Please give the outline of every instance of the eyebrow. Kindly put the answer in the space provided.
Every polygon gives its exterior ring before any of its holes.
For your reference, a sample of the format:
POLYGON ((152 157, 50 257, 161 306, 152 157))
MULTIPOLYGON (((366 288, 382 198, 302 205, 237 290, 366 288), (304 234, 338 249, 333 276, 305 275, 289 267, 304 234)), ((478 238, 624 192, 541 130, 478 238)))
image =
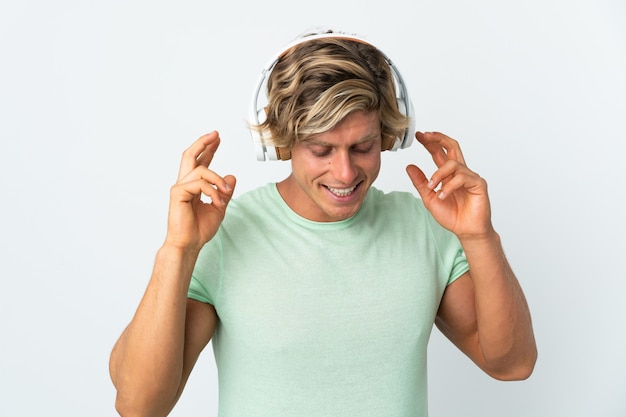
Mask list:
MULTIPOLYGON (((330 143, 318 140, 313 137, 301 141, 304 144, 308 144, 329 147, 334 147, 335 145, 330 143)), ((359 140, 351 145, 352 146, 357 145, 377 139, 381 134, 375 133, 364 137, 359 140)))

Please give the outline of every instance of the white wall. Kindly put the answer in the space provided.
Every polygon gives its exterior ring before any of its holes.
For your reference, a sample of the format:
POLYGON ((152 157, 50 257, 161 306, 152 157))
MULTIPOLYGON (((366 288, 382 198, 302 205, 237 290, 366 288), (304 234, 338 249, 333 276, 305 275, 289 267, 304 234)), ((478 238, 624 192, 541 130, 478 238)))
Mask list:
MULTIPOLYGON (((534 375, 526 382, 506 383, 491 381, 434 330, 430 351, 430 407, 432 416, 626 416, 626 359, 624 243, 624 171, 626 97, 626 4, 619 0, 498 2, 494 1, 351 1, 321 0, 309 3, 275 0, 259 2, 159 1, 42 1, 2 0, 0 7, 0 355, 0 416, 112 416, 114 392, 106 371, 110 348, 134 311, 150 274, 154 254, 164 236, 168 191, 176 175, 180 152, 201 134, 217 128, 224 139, 214 169, 239 176, 238 193, 285 175, 288 164, 256 162, 244 121, 251 91, 259 70, 274 51, 311 25, 327 25, 366 36, 392 57, 405 76, 416 106, 418 130, 440 130, 460 140, 469 166, 489 180, 496 226, 529 299, 541 354, 534 375)), ((216 380, 210 351, 203 355, 173 416, 215 416, 216 380)), ((379 188, 411 190, 403 165, 416 161, 432 172, 432 164, 418 145, 402 152, 385 154, 379 188)))

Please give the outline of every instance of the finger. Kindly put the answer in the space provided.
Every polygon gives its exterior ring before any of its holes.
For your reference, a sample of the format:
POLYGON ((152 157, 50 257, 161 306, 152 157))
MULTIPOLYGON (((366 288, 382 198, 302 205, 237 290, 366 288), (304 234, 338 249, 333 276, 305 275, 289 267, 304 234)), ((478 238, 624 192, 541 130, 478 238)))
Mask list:
POLYGON ((221 192, 221 200, 225 202, 225 204, 229 204, 228 203, 231 199, 233 195, 235 186, 236 186, 236 179, 233 175, 228 175, 224 177, 225 192, 221 192))
POLYGON ((212 132, 202 136, 183 152, 180 165, 178 178, 179 180, 184 177, 190 172, 200 165, 207 167, 210 163, 219 145, 220 139, 219 135, 217 131, 212 132))
POLYGON ((467 181, 466 177, 462 175, 458 175, 451 178, 443 184, 436 194, 438 198, 443 200, 453 193, 457 190, 466 187, 467 181))
POLYGON ((197 180, 201 182, 201 189, 203 194, 210 198, 210 203, 214 205, 223 209, 226 207, 232 198, 234 188, 236 181, 235 177, 231 175, 224 177, 224 182, 226 189, 222 191, 221 187, 217 187, 216 185, 203 180, 197 180))
POLYGON ((227 192, 228 192, 232 195, 237 182, 236 178, 232 175, 227 175, 224 177, 225 187, 227 188, 227 192))
POLYGON ((458 141, 440 132, 424 132, 426 133, 416 132, 416 138, 431 154, 437 166, 443 165, 448 160, 454 160, 465 165, 465 160, 458 141))
POLYGON ((177 184, 172 187, 170 193, 171 198, 170 207, 171 207, 170 211, 173 212, 174 208, 183 207, 187 210, 188 204, 212 204, 217 207, 221 208, 228 204, 221 197, 217 189, 209 183, 201 179, 199 179, 194 181, 182 184, 177 184))
POLYGON ((216 140, 211 140, 209 144, 205 147, 197 158, 198 164, 207 167, 209 166, 221 142, 221 139, 218 133, 216 133, 217 137, 216 140))
POLYGON ((202 165, 196 167, 190 172, 178 181, 178 183, 183 184, 197 181, 198 180, 203 180, 210 184, 221 192, 227 194, 232 193, 236 181, 234 176, 230 175, 226 177, 222 177, 213 171, 202 165))
POLYGON ((459 163, 451 161, 435 173, 429 182, 428 187, 434 190, 441 184, 439 191, 437 191, 437 195, 440 199, 444 199, 449 195, 460 189, 464 189, 471 192, 477 192, 483 185, 484 181, 480 176, 459 163))
POLYGON ((187 202, 195 200, 203 195, 208 197, 212 201, 217 200, 219 195, 219 190, 211 183, 202 178, 183 183, 177 184, 172 189, 180 196, 179 201, 182 202, 187 202))
POLYGON ((443 187, 454 178, 458 176, 474 177, 479 178, 479 176, 464 165, 451 159, 433 173, 428 183, 428 187, 431 189, 435 189, 440 186, 443 187))
POLYGON ((442 146, 438 145, 436 141, 433 141, 432 135, 428 133, 416 132, 415 135, 416 139, 423 145, 426 150, 430 153, 433 160, 438 167, 442 166, 448 160, 448 156, 446 155, 445 150, 442 146))
POLYGON ((221 208, 223 208, 228 204, 232 197, 234 188, 236 181, 234 176, 227 176, 223 182, 227 185, 227 189, 223 189, 205 178, 199 177, 188 181, 175 184, 171 189, 171 196, 172 204, 187 203, 201 199, 207 201, 201 197, 204 196, 208 197, 209 203, 221 208))
POLYGON ((462 164, 466 165, 466 163, 458 141, 442 133, 438 132, 429 132, 428 135, 432 140, 440 144, 444 148, 449 159, 454 160, 462 164))
POLYGON ((412 183, 424 201, 428 201, 429 197, 430 199, 435 192, 428 186, 429 182, 427 178, 421 169, 415 165, 411 164, 406 167, 406 171, 412 183))

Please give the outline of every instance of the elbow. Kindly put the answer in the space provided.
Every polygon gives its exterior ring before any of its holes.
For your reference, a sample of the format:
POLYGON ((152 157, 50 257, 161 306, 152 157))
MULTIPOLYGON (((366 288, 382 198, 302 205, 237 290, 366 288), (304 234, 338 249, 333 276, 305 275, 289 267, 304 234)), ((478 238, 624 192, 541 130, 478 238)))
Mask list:
MULTIPOLYGON (((115 408, 118 414, 122 417, 129 417, 133 416, 132 408, 129 405, 129 404, 121 399, 119 393, 116 397, 115 404, 115 408)), ((136 413, 135 413, 135 415, 140 415, 136 413)))
POLYGON ((166 417, 173 407, 175 402, 173 395, 169 390, 165 390, 145 384, 133 385, 124 380, 120 381, 118 380, 116 385, 115 408, 118 414, 122 417, 166 417))
POLYGON ((520 381, 528 379, 534 371, 537 359, 537 352, 535 348, 534 350, 521 358, 516 358, 516 360, 507 362, 498 366, 493 366, 488 368, 484 371, 493 378, 502 381, 520 381))
POLYGON ((116 386, 115 409, 121 417, 166 417, 173 408, 177 398, 177 393, 172 392, 172 390, 165 390, 145 384, 136 386, 131 386, 122 384, 118 382, 116 386))
POLYGON ((118 414, 122 417, 127 417, 138 416, 142 414, 136 412, 137 410, 133 408, 130 404, 122 399, 118 393, 115 402, 115 408, 118 414))
POLYGON ((121 417, 165 417, 174 406, 177 396, 177 385, 160 383, 155 379, 149 383, 144 379, 129 378, 127 374, 116 372, 113 366, 111 368, 111 378, 116 391, 115 402, 115 409, 121 417))
POLYGON ((502 381, 522 381, 528 379, 532 374, 534 369, 534 365, 530 365, 528 366, 520 366, 513 369, 502 372, 488 372, 490 376, 497 380, 502 381))
POLYGON ((118 414, 122 417, 155 417, 166 416, 167 412, 162 411, 160 408, 156 408, 154 403, 149 404, 144 401, 139 401, 123 396, 118 392, 115 402, 115 408, 118 414))
POLYGON ((173 408, 175 403, 175 399, 170 399, 171 396, 164 392, 155 392, 143 390, 139 390, 123 391, 118 388, 115 400, 115 408, 118 414, 122 417, 166 417, 173 408))
POLYGON ((140 417, 151 415, 146 413, 146 409, 140 406, 137 401, 132 401, 132 399, 127 396, 123 395, 118 391, 115 401, 115 408, 118 414, 122 417, 140 417))

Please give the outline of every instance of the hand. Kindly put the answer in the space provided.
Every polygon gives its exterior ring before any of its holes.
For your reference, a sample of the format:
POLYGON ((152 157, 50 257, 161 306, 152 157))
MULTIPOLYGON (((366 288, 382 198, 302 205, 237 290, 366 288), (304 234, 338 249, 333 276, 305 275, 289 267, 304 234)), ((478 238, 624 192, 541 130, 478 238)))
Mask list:
POLYGON ((467 167, 458 142, 442 133, 426 133, 416 132, 415 137, 431 155, 438 168, 429 181, 420 168, 411 164, 406 169, 413 184, 419 193, 426 207, 441 225, 454 233, 461 239, 469 239, 485 237, 494 232, 491 222, 491 213, 486 181, 467 167))
POLYGON ((183 152, 177 181, 170 191, 170 200, 167 235, 165 243, 182 250, 194 250, 199 251, 203 245, 215 235, 224 217, 227 205, 232 196, 236 181, 235 177, 231 175, 222 178, 208 168, 219 145, 220 139, 218 133, 215 131, 201 137, 183 152), (210 198, 210 202, 204 202, 201 198, 203 194, 210 198))

